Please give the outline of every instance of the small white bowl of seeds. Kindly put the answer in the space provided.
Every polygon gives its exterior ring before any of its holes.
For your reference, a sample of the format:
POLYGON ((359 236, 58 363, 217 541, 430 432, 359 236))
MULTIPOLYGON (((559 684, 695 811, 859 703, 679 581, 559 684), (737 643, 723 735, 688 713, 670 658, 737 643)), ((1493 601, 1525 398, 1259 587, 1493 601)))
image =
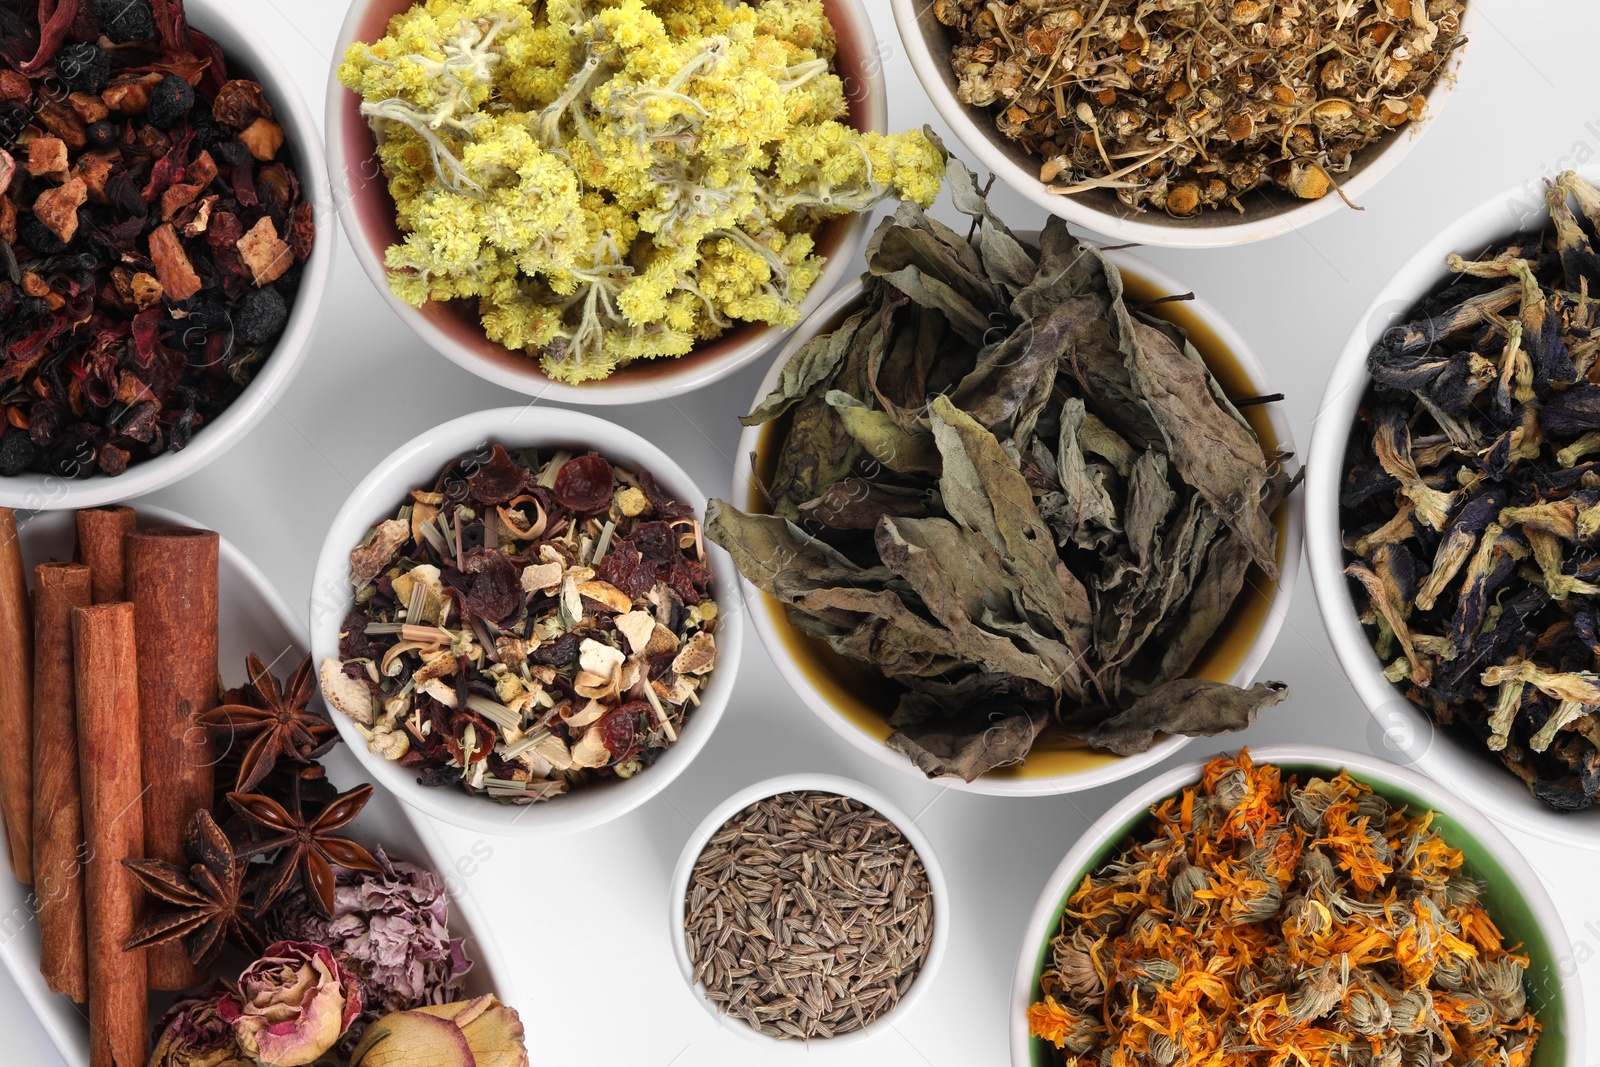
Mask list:
POLYGON ((744 788, 717 806, 692 833, 672 876, 670 904, 674 956, 695 998, 723 1026, 767 1047, 801 1053, 866 1040, 881 1030, 889 1013, 906 1011, 931 984, 949 937, 947 884, 927 837, 904 812, 877 791, 849 779, 815 774, 776 777, 744 788))

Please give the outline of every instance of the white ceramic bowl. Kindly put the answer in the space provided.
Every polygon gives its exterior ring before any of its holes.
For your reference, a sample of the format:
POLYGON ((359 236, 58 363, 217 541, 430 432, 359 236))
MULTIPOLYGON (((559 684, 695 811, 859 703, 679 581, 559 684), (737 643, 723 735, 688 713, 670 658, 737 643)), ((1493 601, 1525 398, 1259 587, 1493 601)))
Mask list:
MULTIPOLYGON (((328 86, 325 122, 333 188, 349 240, 370 280, 396 314, 434 350, 474 374, 509 389, 544 399, 582 405, 633 404, 683 394, 721 379, 772 350, 791 332, 789 328, 756 324, 743 325, 677 359, 640 360, 604 379, 576 386, 551 380, 541 371, 538 359, 488 340, 474 311, 434 301, 418 309, 397 298, 390 289, 384 265, 385 250, 402 240, 388 188, 377 161, 375 137, 359 112, 360 99, 336 80, 338 63, 352 43, 381 40, 392 17, 413 7, 415 0, 354 0, 340 30, 328 86)), ((887 131, 887 105, 878 44, 862 0, 823 0, 839 41, 835 69, 843 80, 850 105, 849 123, 861 131, 887 131)), ((817 233, 817 249, 828 261, 801 306, 802 316, 810 314, 852 271, 871 224, 870 212, 832 219, 817 233)))
MULTIPOLYGON (((924 777, 910 760, 884 743, 891 732, 883 717, 862 695, 873 683, 860 671, 853 678, 846 664, 792 627, 781 604, 746 582, 745 595, 757 633, 789 685, 819 717, 853 746, 898 771, 924 777)), ((1247 646, 1204 653, 1194 672, 1249 686, 1283 624, 1297 578, 1302 521, 1299 493, 1293 493, 1278 514, 1280 578, 1271 584, 1256 569, 1231 617, 1235 634, 1250 634, 1247 646)), ((1191 739, 1180 735, 1162 737, 1144 753, 1123 757, 1076 748, 1048 752, 1039 745, 1024 766, 988 773, 969 784, 956 776, 933 779, 952 788, 987 794, 1041 796, 1096 788, 1139 773, 1174 754, 1191 739)), ((1194 300, 1164 304, 1150 310, 1183 325, 1234 399, 1275 393, 1267 374, 1244 340, 1209 303, 1197 295, 1194 300)), ((774 387, 784 364, 808 340, 837 326, 861 299, 862 287, 858 280, 840 290, 800 327, 781 352, 757 392, 756 403, 774 387)), ((751 457, 779 444, 774 423, 746 428, 739 441, 730 501, 744 511, 763 510, 758 480, 752 476, 751 457)), ((1133 302, 1188 292, 1189 287, 1146 262, 1121 250, 1107 255, 1120 270, 1133 302)), ((1245 409, 1257 432, 1285 452, 1294 453, 1295 444, 1283 404, 1271 403, 1245 409)), ((1299 464, 1298 456, 1290 456, 1291 473, 1299 464)))
MULTIPOLYGON (((1242 215, 1229 208, 1207 210, 1195 219, 1177 220, 1154 208, 1135 213, 1106 191, 1068 196, 1050 194, 1038 177, 1041 162, 996 131, 991 109, 970 107, 956 97, 957 79, 950 64, 951 42, 948 29, 936 20, 929 0, 890 0, 899 33, 919 80, 938 111, 964 147, 986 167, 1040 208, 1117 241, 1169 247, 1204 248, 1244 244, 1286 234, 1349 208, 1334 191, 1316 201, 1302 201, 1279 189, 1263 187, 1240 198, 1247 208, 1242 215)), ((1447 70, 1427 92, 1428 115, 1420 121, 1364 150, 1348 173, 1336 176, 1346 196, 1359 205, 1361 198, 1398 166, 1432 122, 1455 87, 1468 46, 1463 45, 1447 63, 1447 70)), ((1485 0, 1469 0, 1461 25, 1470 43, 1481 23, 1480 9, 1485 0)))
MULTIPOLYGON (((659 448, 629 430, 586 413, 527 405, 470 414, 430 429, 396 450, 360 482, 332 523, 317 561, 311 608, 311 646, 317 662, 338 655, 340 625, 353 604, 348 556, 373 524, 393 517, 411 489, 432 485, 441 469, 452 460, 494 442, 513 447, 592 449, 616 465, 650 470, 665 493, 703 516, 707 500, 686 473, 659 448)), ((707 544, 707 566, 714 572, 713 591, 727 625, 717 629, 718 658, 698 704, 682 729, 679 740, 646 769, 630 778, 600 781, 548 801, 527 805, 507 805, 451 787, 424 787, 417 783, 417 772, 372 753, 351 719, 335 711, 332 718, 371 778, 413 808, 460 827, 499 835, 531 835, 573 832, 607 822, 648 801, 686 769, 714 732, 734 687, 742 645, 741 601, 736 569, 721 548, 707 544)))
POLYGON ((296 168, 304 197, 312 203, 317 232, 284 332, 246 390, 211 423, 199 428, 186 448, 129 465, 124 474, 110 478, 97 472, 81 480, 31 473, 0 479, 0 505, 30 511, 93 507, 127 500, 161 489, 191 475, 222 455, 261 419, 287 387, 303 362, 328 281, 336 239, 336 216, 332 208, 320 131, 290 74, 253 29, 247 17, 229 0, 187 0, 186 9, 193 27, 213 37, 224 50, 232 76, 255 78, 262 86, 285 133, 286 148, 296 168))
POLYGON ((907 1012, 930 986, 947 946, 951 922, 949 897, 943 871, 925 834, 905 812, 878 791, 851 779, 821 774, 792 774, 764 780, 738 791, 713 809, 691 833, 674 871, 670 886, 668 927, 674 955, 690 994, 722 1027, 761 1045, 767 1055, 804 1055, 842 1048, 870 1039, 907 1012), (703 985, 695 983, 684 931, 687 893, 694 867, 706 845, 723 824, 753 803, 776 795, 796 791, 820 791, 849 797, 871 808, 893 823, 915 850, 926 871, 933 900, 933 928, 927 958, 908 992, 894 1008, 859 1030, 833 1037, 810 1040, 772 1038, 751 1028, 741 1017, 724 1015, 704 994, 703 985))
MULTIPOLYGON (((391 797, 376 792, 352 827, 352 836, 369 844, 380 843, 396 857, 434 869, 445 881, 449 894, 451 934, 467 938, 474 967, 465 980, 470 997, 493 991, 501 1000, 517 1008, 514 977, 472 895, 448 860, 451 855, 428 824, 416 820, 391 797)), ((272 584, 237 547, 223 537, 219 545, 220 613, 219 669, 227 684, 243 684, 245 655, 253 652, 274 661, 268 666, 281 677, 292 671, 307 646, 303 621, 292 613, 272 584)), ((39 971, 39 930, 34 918, 35 894, 0 870, 0 914, 6 915, 6 936, 0 939, 0 958, 65 1062, 79 1065, 89 1063, 89 1028, 82 1007, 51 991, 39 971)), ((20 542, 30 577, 33 564, 71 556, 74 535, 72 514, 58 511, 26 517, 20 525, 20 542)), ((321 759, 334 783, 347 788, 360 780, 359 765, 344 746, 337 746, 321 759)), ((192 519, 163 509, 138 506, 139 527, 198 525, 192 519)))
MULTIPOLYGON (((1600 806, 1576 813, 1556 813, 1532 796, 1525 784, 1475 741, 1471 743, 1439 728, 1382 675, 1382 666, 1360 624, 1347 584, 1338 499, 1348 441, 1358 408, 1371 382, 1366 363, 1370 348, 1424 296, 1446 279, 1445 259, 1450 252, 1473 255, 1492 242, 1547 223, 1548 210, 1540 199, 1535 208, 1520 186, 1490 200, 1461 217, 1416 252, 1385 285, 1362 316, 1337 359, 1319 408, 1306 469, 1307 560, 1323 621, 1340 664, 1375 721, 1374 739, 1386 747, 1392 759, 1413 765, 1436 780, 1448 783, 1500 823, 1551 841, 1592 849, 1600 846, 1600 806)), ((1600 180, 1600 169, 1587 168, 1584 175, 1591 181, 1600 180)))
MULTIPOLYGON (((1530 1067, 1585 1067, 1585 1008, 1566 927, 1539 877, 1512 843, 1492 823, 1455 794, 1419 774, 1370 755, 1315 745, 1276 745, 1249 751, 1256 764, 1270 763, 1292 771, 1329 776, 1343 769, 1392 800, 1434 810, 1442 817, 1435 827, 1450 845, 1467 853, 1469 873, 1488 884, 1485 900, 1505 938, 1533 958, 1526 982, 1544 1031, 1530 1067)), ((1008 1027, 1012 1067, 1044 1067, 1056 1061, 1035 1057, 1037 1043, 1029 1037, 1025 1011, 1038 995, 1038 981, 1051 938, 1056 934, 1065 904, 1084 877, 1112 857, 1126 837, 1144 825, 1151 806, 1198 781, 1205 760, 1176 767, 1133 791, 1096 821, 1069 852, 1047 882, 1024 932, 1009 1001, 1008 1027)))

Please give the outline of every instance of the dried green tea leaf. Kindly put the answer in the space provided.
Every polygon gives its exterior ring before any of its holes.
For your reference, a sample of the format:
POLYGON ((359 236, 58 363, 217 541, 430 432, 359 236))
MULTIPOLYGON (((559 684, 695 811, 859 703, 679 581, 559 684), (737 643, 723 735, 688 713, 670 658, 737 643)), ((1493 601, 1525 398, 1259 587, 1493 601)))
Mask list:
POLYGON ((824 542, 806 533, 793 523, 771 515, 750 515, 718 499, 711 499, 706 510, 706 534, 726 548, 742 575, 755 586, 789 604, 810 591, 843 583, 862 588, 880 586, 893 575, 884 567, 861 568, 824 542))
POLYGON ((1227 622, 1254 556, 1206 492, 1217 494, 1233 520, 1271 547, 1268 516, 1289 483, 1280 463, 1267 463, 1249 427, 1179 329, 1126 308, 1120 273, 1099 249, 1074 239, 1057 219, 1047 225, 1037 250, 1018 240, 990 210, 969 171, 950 168, 957 206, 977 220, 972 241, 907 205, 875 232, 868 248, 870 321, 857 319, 847 345, 812 350, 757 412, 787 420, 771 489, 774 522, 763 525, 714 505, 706 529, 762 587, 780 591, 795 627, 898 688, 893 745, 929 774, 975 775, 1024 757, 1040 732, 1056 722, 1084 731, 1164 692, 1175 722, 1229 698, 1206 695, 1179 700, 1168 687, 1227 622), (1213 453, 1191 461, 1179 451, 1198 447, 1213 453), (806 574, 780 577, 784 565, 806 574))
POLYGON ((1049 528, 1040 516, 1026 480, 992 434, 959 409, 947 397, 939 396, 929 405, 933 431, 944 465, 939 484, 945 508, 959 524, 982 535, 994 548, 1010 557, 1021 584, 1024 602, 1067 638, 1088 620, 1071 618, 1075 588, 1081 586, 1055 553, 1049 528))
POLYGON ((840 390, 830 390, 823 399, 833 409, 847 432, 872 459, 898 473, 923 473, 937 476, 941 467, 940 455, 930 434, 911 435, 902 430, 885 411, 870 409, 865 403, 840 390))
POLYGON ((1262 504, 1272 472, 1258 439, 1215 403, 1209 373, 1180 352, 1163 333, 1141 323, 1134 327, 1136 346, 1129 367, 1134 383, 1162 431, 1176 472, 1202 495, 1249 548, 1255 563, 1270 577, 1277 577, 1276 529, 1262 504))
POLYGON ((969 782, 996 768, 1022 762, 1048 723, 1044 716, 1014 714, 979 723, 975 730, 968 726, 958 731, 933 728, 911 728, 898 731, 890 736, 887 743, 890 748, 907 756, 917 768, 930 778, 953 776, 969 782))
POLYGON ((979 625, 979 621, 1022 624, 1012 591, 1015 580, 1001 557, 983 539, 943 519, 895 520, 886 517, 877 529, 876 542, 879 555, 887 567, 909 583, 927 611, 969 649, 969 660, 1015 677, 1030 679, 1050 688, 1060 688, 1065 678, 1078 676, 1076 658, 1066 644, 1036 636, 1031 643, 1031 651, 1017 648, 1010 640, 979 625))
POLYGON ((1288 687, 1280 683, 1259 683, 1247 689, 1200 679, 1178 679, 1161 686, 1134 702, 1131 706, 1077 735, 1092 747, 1125 756, 1147 751, 1158 735, 1212 736, 1238 731, 1250 726, 1261 711, 1288 698, 1288 687))
POLYGON ((874 302, 869 301, 868 306, 851 314, 836 330, 813 338, 805 344, 784 364, 774 389, 747 415, 740 419, 745 426, 763 424, 782 415, 824 383, 831 381, 855 342, 857 333, 867 328, 878 312, 874 302))
POLYGON ((923 518, 935 515, 937 507, 936 494, 925 488, 891 486, 863 477, 850 477, 834 483, 820 497, 799 505, 798 521, 803 524, 810 522, 837 530, 875 531, 880 520, 887 516, 914 518, 923 518))

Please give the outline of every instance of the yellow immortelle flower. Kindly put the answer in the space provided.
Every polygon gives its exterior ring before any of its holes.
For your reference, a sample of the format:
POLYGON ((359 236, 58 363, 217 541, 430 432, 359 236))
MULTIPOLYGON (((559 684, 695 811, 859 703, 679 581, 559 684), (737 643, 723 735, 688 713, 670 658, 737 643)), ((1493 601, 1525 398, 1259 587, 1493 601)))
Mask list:
POLYGON ((379 158, 405 238, 387 254, 391 286, 407 302, 474 298, 490 339, 539 357, 548 375, 568 383, 600 378, 633 360, 679 355, 741 321, 791 325, 822 267, 811 236, 824 220, 897 196, 927 207, 937 194, 945 167, 942 149, 924 133, 860 134, 842 122, 848 111, 842 80, 832 70, 835 40, 820 0, 765 0, 757 6, 713 0, 425 0, 392 20, 382 41, 351 46, 337 74, 356 93, 379 138, 379 158))

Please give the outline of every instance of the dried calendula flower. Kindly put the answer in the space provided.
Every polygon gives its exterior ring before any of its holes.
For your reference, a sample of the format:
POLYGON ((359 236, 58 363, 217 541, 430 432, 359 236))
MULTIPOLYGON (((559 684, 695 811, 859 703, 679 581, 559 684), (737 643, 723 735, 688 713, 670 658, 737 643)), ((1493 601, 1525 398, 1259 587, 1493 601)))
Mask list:
POLYGON ((597 454, 510 452, 496 445, 449 463, 429 489, 414 491, 393 518, 374 525, 349 557, 357 607, 344 622, 339 658, 322 662, 319 678, 327 702, 357 723, 373 752, 419 768, 424 785, 452 785, 511 804, 547 799, 594 780, 630 776, 652 763, 677 738, 717 662, 717 615, 699 519, 662 492, 648 471, 615 467, 597 454))
POLYGON ((1243 752, 1208 762, 1198 782, 1152 807, 1150 822, 1080 884, 1068 900, 1028 1017, 1030 1035, 1060 1051, 1056 1062, 1156 1067, 1201 1063, 1224 1067, 1272 1067, 1284 1064, 1494 1063, 1527 1067, 1542 1028, 1527 1006, 1523 975, 1531 961, 1506 945, 1461 854, 1437 833, 1433 812, 1412 814, 1346 773, 1302 781, 1243 752))
POLYGON ((1600 528, 1600 348, 1593 294, 1600 286, 1600 191, 1569 172, 1546 189, 1551 216, 1545 227, 1483 250, 1476 259, 1448 256, 1449 278, 1376 343, 1367 358, 1374 384, 1359 409, 1345 460, 1340 511, 1352 596, 1388 678, 1439 724, 1504 763, 1544 804, 1562 812, 1590 807, 1600 795, 1600 573, 1591 545, 1600 528))
POLYGON ((1108 189, 1128 208, 1157 208, 1182 219, 1225 205, 1243 210, 1239 196, 1267 182, 1306 200, 1327 195, 1364 149, 1425 114, 1425 94, 1462 41, 1460 27, 1467 0, 1303 0, 1279 5, 1255 0, 1059 0, 940 0, 933 13, 950 31, 958 98, 973 107, 992 108, 998 131, 1044 161, 1040 179, 1061 195, 1108 189), (1211 180, 1222 182, 1222 195, 1205 195, 1211 180))

